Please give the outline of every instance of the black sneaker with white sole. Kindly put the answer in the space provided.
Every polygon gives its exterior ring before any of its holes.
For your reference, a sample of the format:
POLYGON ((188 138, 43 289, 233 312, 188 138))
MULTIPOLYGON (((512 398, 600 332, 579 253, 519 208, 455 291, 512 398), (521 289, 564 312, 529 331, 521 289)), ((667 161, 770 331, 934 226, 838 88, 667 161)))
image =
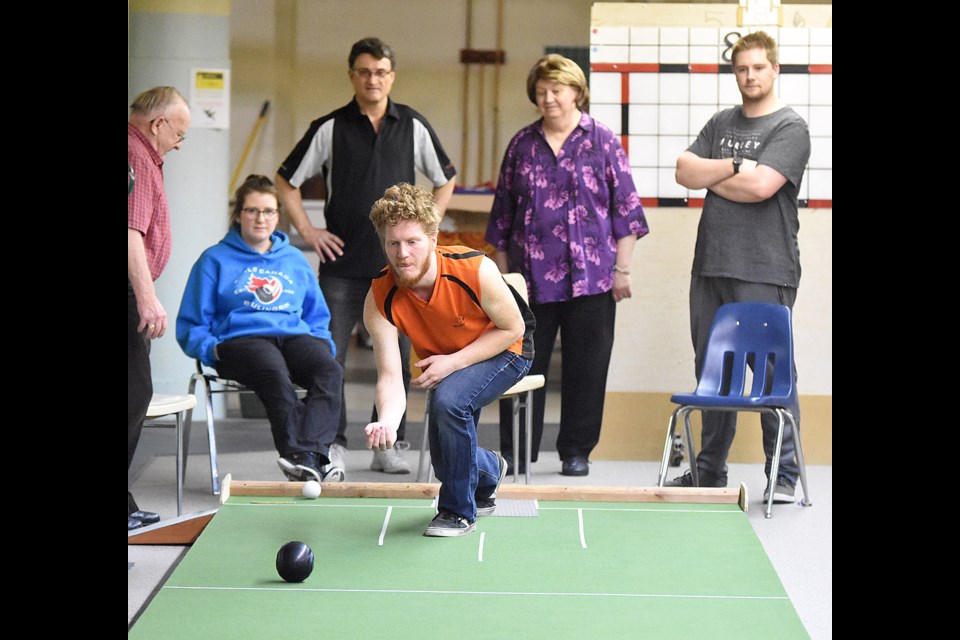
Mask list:
POLYGON ((465 518, 444 510, 445 511, 439 511, 425 531, 423 536, 444 537, 452 537, 465 535, 476 530, 476 525, 475 521, 471 522, 465 518))
POLYGON ((477 516, 488 516, 493 514, 496 508, 496 504, 495 499, 500 485, 507 474, 508 464, 507 460, 498 452, 496 452, 499 466, 499 476, 497 484, 492 493, 485 497, 476 496, 475 499, 477 510, 477 516))
POLYGON ((279 458, 277 462, 282 472, 292 481, 304 481, 314 480, 318 482, 325 481, 343 482, 345 475, 344 470, 340 467, 332 464, 322 465, 320 456, 315 452, 297 452, 279 458))

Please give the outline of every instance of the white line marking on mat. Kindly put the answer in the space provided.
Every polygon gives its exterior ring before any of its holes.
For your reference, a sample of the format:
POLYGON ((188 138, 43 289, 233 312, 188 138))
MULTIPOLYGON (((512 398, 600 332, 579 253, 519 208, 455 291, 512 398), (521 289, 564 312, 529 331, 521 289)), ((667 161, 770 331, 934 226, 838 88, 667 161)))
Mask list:
POLYGON ((378 542, 378 546, 383 546, 383 543, 392 511, 393 507, 392 506, 388 506, 387 510, 381 531, 378 542))
POLYGON ((578 517, 579 527, 580 543, 582 548, 587 548, 585 540, 584 530, 583 523, 583 509, 578 509, 578 517))
POLYGON ((478 553, 478 561, 483 562, 483 553, 485 536, 485 532, 481 532, 480 537, 478 553))
POLYGON ((165 585, 163 589, 226 591, 280 591, 346 593, 420 594, 449 595, 532 596, 554 597, 558 596, 577 597, 606 597, 695 599, 766 600, 789 601, 788 596, 726 595, 709 595, 634 593, 622 593, 602 592, 598 593, 580 592, 512 592, 444 590, 363 589, 306 588, 284 587, 224 587, 202 586, 181 586, 165 585))

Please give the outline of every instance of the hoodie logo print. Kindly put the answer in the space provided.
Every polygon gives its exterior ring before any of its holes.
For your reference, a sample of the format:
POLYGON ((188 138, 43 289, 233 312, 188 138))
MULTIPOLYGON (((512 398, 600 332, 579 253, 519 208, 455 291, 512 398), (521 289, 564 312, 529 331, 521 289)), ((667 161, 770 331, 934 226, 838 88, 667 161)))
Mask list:
POLYGON ((277 277, 264 278, 251 275, 246 286, 247 290, 253 292, 259 301, 264 304, 269 304, 277 300, 283 291, 283 287, 281 282, 277 277))

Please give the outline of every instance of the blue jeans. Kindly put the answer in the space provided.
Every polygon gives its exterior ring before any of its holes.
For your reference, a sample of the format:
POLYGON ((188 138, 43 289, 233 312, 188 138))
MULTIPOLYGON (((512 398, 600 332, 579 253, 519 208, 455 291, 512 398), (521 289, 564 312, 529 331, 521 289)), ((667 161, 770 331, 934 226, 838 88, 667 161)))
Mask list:
POLYGON ((495 490, 500 476, 499 461, 495 453, 477 446, 477 426, 482 408, 498 399, 500 395, 525 376, 532 361, 508 350, 498 355, 446 376, 431 392, 428 429, 431 459, 435 474, 441 485, 439 492, 438 508, 461 516, 472 522, 476 519, 476 496, 487 497, 495 490))

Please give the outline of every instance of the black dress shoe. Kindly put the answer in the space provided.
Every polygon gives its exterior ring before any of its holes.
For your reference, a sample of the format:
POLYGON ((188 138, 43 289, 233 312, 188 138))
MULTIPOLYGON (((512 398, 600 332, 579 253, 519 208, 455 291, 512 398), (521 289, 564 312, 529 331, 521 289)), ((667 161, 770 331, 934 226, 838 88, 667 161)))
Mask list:
POLYGON ((160 516, 156 513, 139 510, 132 513, 128 514, 128 518, 134 518, 140 521, 144 525, 154 524, 160 521, 160 516))
POLYGON ((589 474, 588 459, 586 456, 571 456, 564 459, 562 465, 561 475, 574 476, 585 476, 589 474))
POLYGON ((128 531, 136 529, 142 527, 143 523, 138 519, 128 515, 128 531))

